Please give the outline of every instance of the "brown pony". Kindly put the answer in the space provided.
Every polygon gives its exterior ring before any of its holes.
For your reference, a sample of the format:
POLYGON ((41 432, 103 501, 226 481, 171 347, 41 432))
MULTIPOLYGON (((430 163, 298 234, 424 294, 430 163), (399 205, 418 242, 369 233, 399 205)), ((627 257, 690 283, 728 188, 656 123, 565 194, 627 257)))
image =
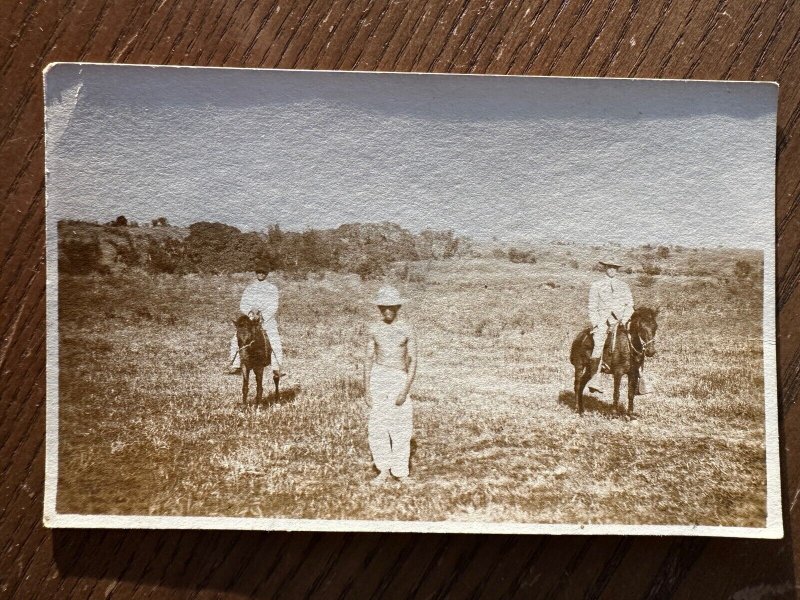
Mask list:
MULTIPOLYGON (((603 352, 603 362, 613 376, 614 381, 613 394, 613 405, 615 410, 619 410, 620 385, 622 376, 628 374, 628 401, 627 416, 633 416, 634 397, 637 392, 640 370, 644 363, 645 357, 655 356, 655 339, 657 327, 656 319, 658 310, 643 307, 634 311, 627 329, 620 323, 617 328, 616 340, 610 331, 603 352)), ((588 327, 580 332, 573 341, 569 360, 575 368, 574 383, 574 391, 579 414, 584 413, 583 391, 592 374, 589 372, 590 358, 595 343, 588 327)))
MULTIPOLYGON (((242 376, 242 393, 244 406, 248 404, 249 379, 251 370, 255 373, 256 383, 256 392, 255 405, 260 405, 263 394, 263 375, 265 368, 271 364, 272 349, 268 339, 263 330, 260 315, 252 318, 247 315, 241 314, 234 322, 236 328, 242 376)), ((279 388, 278 377, 274 376, 275 394, 276 401, 279 396, 279 388)))

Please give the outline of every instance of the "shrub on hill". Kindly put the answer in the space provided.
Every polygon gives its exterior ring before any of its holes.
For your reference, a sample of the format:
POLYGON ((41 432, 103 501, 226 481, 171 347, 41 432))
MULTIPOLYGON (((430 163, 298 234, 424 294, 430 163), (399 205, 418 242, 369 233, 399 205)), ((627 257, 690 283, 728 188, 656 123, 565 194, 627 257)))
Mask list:
POLYGON ((654 263, 650 262, 642 263, 641 271, 646 274, 652 276, 661 274, 662 271, 660 267, 654 263))
POLYGON ((81 275, 97 272, 105 273, 109 270, 102 262, 102 254, 99 241, 96 237, 87 239, 69 238, 62 241, 59 245, 59 271, 63 273, 81 275))
POLYGON ((533 251, 525 251, 514 248, 510 248, 508 252, 508 257, 510 261, 516 263, 534 264, 537 262, 533 251))
POLYGON ((99 272, 104 267, 107 271, 112 262, 124 267, 143 267, 154 273, 230 273, 251 271, 258 256, 269 255, 274 269, 283 271, 290 277, 305 278, 308 274, 328 271, 354 273, 366 279, 384 276, 392 264, 407 261, 447 259, 471 252, 471 245, 449 231, 439 232, 428 230, 416 235, 393 223, 346 224, 335 229, 321 230, 310 229, 303 232, 283 232, 278 225, 270 225, 266 233, 243 232, 235 227, 221 223, 203 222, 194 223, 186 229, 169 227, 165 217, 152 219, 152 226, 133 233, 129 231, 132 222, 126 220, 127 227, 123 230, 116 221, 102 225, 76 221, 61 221, 58 230, 72 240, 64 250, 64 265, 71 259, 70 272, 99 272), (88 236, 92 236, 93 242, 86 242, 88 236))
POLYGON ((742 279, 746 278, 752 274, 753 270, 753 265, 749 262, 745 260, 739 260, 735 263, 734 270, 734 274, 737 278, 742 279))
POLYGON ((647 288, 652 287, 655 282, 655 277, 646 273, 642 273, 637 276, 636 282, 639 286, 647 288))
POLYGON ((191 270, 203 273, 229 273, 250 271, 253 267, 255 259, 259 254, 265 250, 265 244, 259 235, 255 233, 243 233, 234 227, 220 223, 199 222, 192 224, 189 228, 189 234, 184 242, 184 254, 191 270))
POLYGON ((155 273, 166 273, 171 274, 176 273, 183 274, 186 270, 186 266, 184 260, 182 244, 172 239, 168 239, 161 242, 151 239, 148 244, 146 265, 149 270, 155 273))
POLYGON ((141 263, 139 253, 129 233, 123 232, 124 234, 122 239, 111 243, 116 251, 116 259, 126 266, 130 267, 139 266, 141 263))

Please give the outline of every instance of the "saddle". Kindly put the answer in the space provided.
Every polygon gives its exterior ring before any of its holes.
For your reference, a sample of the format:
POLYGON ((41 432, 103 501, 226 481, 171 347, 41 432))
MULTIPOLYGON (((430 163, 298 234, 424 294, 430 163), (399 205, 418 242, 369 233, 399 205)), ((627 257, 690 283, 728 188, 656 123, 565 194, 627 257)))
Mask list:
MULTIPOLYGON (((615 345, 621 341, 628 342, 628 338, 626 334, 626 329, 618 324, 617 327, 610 331, 607 337, 601 360, 600 371, 605 374, 612 374, 612 371, 608 365, 607 357, 609 359, 615 345)), ((591 334, 591 328, 587 328, 582 331, 583 339, 582 345, 590 352, 593 348, 593 338, 591 334)))

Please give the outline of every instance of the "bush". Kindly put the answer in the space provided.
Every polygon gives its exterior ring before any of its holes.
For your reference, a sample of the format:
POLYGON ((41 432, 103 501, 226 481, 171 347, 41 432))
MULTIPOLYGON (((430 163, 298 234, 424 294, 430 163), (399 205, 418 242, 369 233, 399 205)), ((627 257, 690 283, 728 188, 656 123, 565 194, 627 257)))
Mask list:
POLYGON ((189 228, 189 234, 183 243, 186 258, 197 271, 207 273, 233 273, 250 271, 253 267, 255 259, 266 251, 263 241, 257 233, 243 233, 234 227, 220 223, 199 222, 192 224, 189 228))
POLYGON ((665 246, 659 246, 657 249, 656 253, 659 258, 663 259, 667 259, 670 255, 670 251, 669 247, 665 246))
POLYGON ((537 262, 534 253, 531 251, 527 251, 519 250, 515 248, 511 248, 508 252, 508 258, 511 262, 515 263, 534 264, 537 262))
POLYGON ((152 219, 151 223, 153 227, 168 227, 169 225, 167 220, 166 217, 159 217, 152 219))
POLYGON ((59 250, 59 272, 64 273, 82 275, 94 272, 106 272, 107 268, 101 262, 102 254, 98 240, 95 238, 87 240, 71 239, 64 240, 61 244, 59 250))
POLYGON ((642 272, 648 275, 652 276, 661 274, 662 270, 659 266, 653 263, 644 263, 642 266, 642 272))
POLYGON ((738 279, 743 279, 751 275, 753 271, 753 267, 751 263, 745 260, 740 260, 736 262, 734 269, 734 274, 738 279))
POLYGON ((652 286, 655 281, 655 277, 645 273, 641 273, 637 278, 637 283, 640 287, 644 287, 648 288, 652 286))
POLYGON ((373 254, 367 256, 362 259, 355 269, 355 273, 363 280, 367 280, 376 279, 385 275, 386 269, 386 265, 382 259, 378 256, 373 254))
POLYGON ((140 265, 140 257, 131 237, 126 231, 125 233, 125 241, 120 243, 114 244, 117 254, 117 260, 125 265, 131 267, 140 265))
POLYGON ((183 254, 181 245, 174 240, 169 239, 160 244, 154 240, 150 240, 149 246, 147 251, 148 259, 147 266, 152 272, 159 273, 183 273, 183 254))
POLYGON ((699 277, 704 277, 711 276, 715 274, 708 266, 705 262, 693 257, 687 261, 687 266, 685 272, 687 275, 699 277))
POLYGON ((580 266, 579 262, 575 259, 571 259, 569 262, 569 266, 574 269, 578 269, 581 267, 580 266))
POLYGON ((427 283, 427 277, 425 271, 415 269, 410 272, 407 280, 409 283, 413 283, 422 284, 427 283))

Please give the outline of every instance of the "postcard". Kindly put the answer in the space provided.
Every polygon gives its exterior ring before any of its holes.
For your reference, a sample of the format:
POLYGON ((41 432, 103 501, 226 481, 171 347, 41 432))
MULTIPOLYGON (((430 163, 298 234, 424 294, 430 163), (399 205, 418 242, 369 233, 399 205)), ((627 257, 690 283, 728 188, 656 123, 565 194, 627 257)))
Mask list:
POLYGON ((776 379, 774 191, 777 84, 766 83, 308 71, 57 63, 47 67, 45 78, 47 270, 47 447, 44 523, 52 527, 731 536, 782 537, 776 379))

